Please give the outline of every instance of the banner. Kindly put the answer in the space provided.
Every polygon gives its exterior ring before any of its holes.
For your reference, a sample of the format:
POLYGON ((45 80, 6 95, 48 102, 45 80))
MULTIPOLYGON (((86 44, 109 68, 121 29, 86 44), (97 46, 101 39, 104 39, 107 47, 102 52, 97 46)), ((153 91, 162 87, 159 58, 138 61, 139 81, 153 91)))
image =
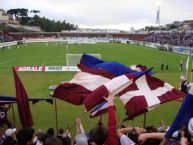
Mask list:
POLYGON ((45 71, 48 72, 69 72, 67 71, 72 72, 76 72, 81 70, 77 69, 79 68, 75 66, 45 66, 45 71))
POLYGON ((16 66, 15 69, 17 72, 76 72, 81 70, 77 67, 75 66, 16 66))
POLYGON ((15 69, 17 72, 40 72, 45 71, 45 66, 16 66, 15 69))

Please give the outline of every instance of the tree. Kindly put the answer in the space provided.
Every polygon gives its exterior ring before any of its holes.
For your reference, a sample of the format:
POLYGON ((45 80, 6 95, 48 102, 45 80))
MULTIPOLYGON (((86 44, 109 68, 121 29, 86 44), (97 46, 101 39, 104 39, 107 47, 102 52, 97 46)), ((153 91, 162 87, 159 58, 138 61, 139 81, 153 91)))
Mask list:
POLYGON ((35 16, 38 12, 39 13, 41 12, 38 10, 31 10, 30 12, 35 14, 35 16))
POLYGON ((17 21, 20 15, 23 19, 23 17, 28 17, 28 9, 20 8, 22 9, 18 8, 16 9, 11 9, 6 12, 9 14, 11 14, 15 16, 15 17, 17 21))
POLYGON ((17 9, 11 9, 7 11, 7 14, 15 15, 14 16, 17 21, 18 16, 18 12, 19 13, 17 9))
POLYGON ((36 15, 37 13, 41 13, 40 12, 39 10, 31 10, 30 12, 34 13, 35 14, 34 16, 33 18, 28 17, 28 9, 20 8, 16 9, 12 9, 8 10, 8 13, 11 14, 15 15, 18 21, 19 19, 20 23, 20 24, 25 25, 34 26, 38 26, 43 30, 47 32, 61 32, 63 30, 74 30, 78 29, 78 26, 70 23, 67 23, 65 20, 61 22, 61 21, 50 20, 44 17, 43 18, 36 15))
POLYGON ((18 9, 18 15, 22 17, 23 18, 24 17, 28 17, 28 9, 21 8, 20 10, 18 7, 17 11, 18 9))
POLYGON ((176 29, 178 27, 176 25, 172 24, 169 26, 169 29, 176 29))

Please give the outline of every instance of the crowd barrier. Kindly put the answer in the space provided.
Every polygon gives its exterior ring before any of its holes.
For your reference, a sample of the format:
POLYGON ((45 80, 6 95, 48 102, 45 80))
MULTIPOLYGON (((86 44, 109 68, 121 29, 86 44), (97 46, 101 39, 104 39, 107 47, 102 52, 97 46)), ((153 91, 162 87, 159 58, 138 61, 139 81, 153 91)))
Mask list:
POLYGON ((191 51, 192 53, 193 51, 193 47, 188 47, 178 46, 174 46, 166 44, 150 43, 152 42, 138 41, 130 40, 126 43, 132 44, 145 46, 161 50, 166 51, 174 52, 177 53, 189 55, 191 51))
POLYGON ((11 41, 13 42, 8 42, 0 43, 0 48, 3 48, 8 47, 9 48, 11 46, 19 44, 18 43, 18 41, 11 41))

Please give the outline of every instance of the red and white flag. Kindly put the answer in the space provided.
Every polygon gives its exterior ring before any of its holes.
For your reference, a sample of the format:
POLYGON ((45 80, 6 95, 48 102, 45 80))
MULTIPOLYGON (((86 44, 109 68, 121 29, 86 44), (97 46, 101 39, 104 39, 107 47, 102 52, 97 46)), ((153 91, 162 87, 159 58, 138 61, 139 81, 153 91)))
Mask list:
POLYGON ((153 77, 149 75, 144 75, 138 79, 132 84, 118 94, 120 98, 120 99, 124 104, 127 111, 128 117, 129 119, 141 114, 142 114, 153 109, 161 104, 165 103, 169 101, 177 99, 185 95, 184 93, 174 88, 174 87, 167 83, 157 78, 153 77))
POLYGON ((116 76, 105 71, 101 69, 88 68, 88 67, 81 65, 79 65, 79 67, 82 71, 77 73, 73 78, 72 80, 67 83, 62 84, 57 87, 54 92, 53 96, 59 99, 61 99, 65 101, 75 105, 79 105, 83 104, 84 99, 86 98, 88 94, 89 94, 97 88, 109 81, 116 76))
POLYGON ((91 109, 98 104, 104 101, 104 97, 106 97, 110 94, 114 95, 114 96, 116 95, 133 83, 133 81, 139 77, 140 77, 133 74, 128 74, 126 75, 122 75, 115 78, 114 78, 106 83, 99 87, 95 90, 90 93, 85 99, 83 103, 84 103, 86 109, 89 110, 91 109))
POLYGON ((131 65, 130 67, 131 69, 136 71, 139 72, 146 70, 147 70, 147 67, 139 64, 137 65, 131 65))

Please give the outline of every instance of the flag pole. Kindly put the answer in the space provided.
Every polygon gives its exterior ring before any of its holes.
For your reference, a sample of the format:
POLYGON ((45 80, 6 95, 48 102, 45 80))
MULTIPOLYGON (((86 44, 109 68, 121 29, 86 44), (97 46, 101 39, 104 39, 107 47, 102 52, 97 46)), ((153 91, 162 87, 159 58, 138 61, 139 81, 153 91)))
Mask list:
MULTIPOLYGON (((66 133, 66 135, 71 131, 69 130, 73 130, 71 129, 76 125, 76 121, 73 122, 73 123, 69 128, 66 133)), ((87 110, 83 110, 85 111, 83 112, 79 115, 79 118, 82 118, 87 112, 87 110)))
POLYGON ((144 114, 144 119, 143 128, 147 127, 146 126, 146 111, 144 114))
POLYGON ((12 111, 13 117, 13 123, 15 129, 16 126, 15 116, 13 104, 11 104, 12 111))
POLYGON ((57 103, 56 99, 54 99, 55 107, 55 113, 56 125, 56 130, 58 133, 58 120, 57 107, 57 103))

